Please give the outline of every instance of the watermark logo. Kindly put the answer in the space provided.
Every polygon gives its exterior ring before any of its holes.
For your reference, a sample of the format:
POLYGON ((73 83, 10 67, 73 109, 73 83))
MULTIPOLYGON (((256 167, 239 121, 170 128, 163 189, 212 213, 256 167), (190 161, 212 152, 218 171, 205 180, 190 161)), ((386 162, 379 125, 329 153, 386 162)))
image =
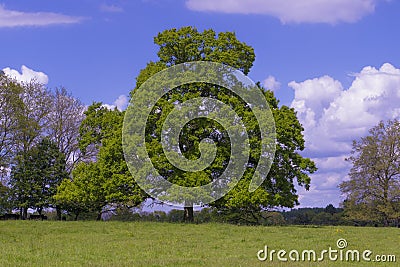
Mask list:
POLYGON ((342 238, 337 240, 336 244, 336 248, 328 247, 330 248, 319 251, 311 249, 306 249, 301 251, 297 250, 293 250, 287 251, 282 249, 278 250, 271 249, 267 246, 257 252, 257 258, 261 261, 280 261, 284 262, 291 261, 295 262, 299 261, 318 262, 326 260, 330 261, 353 262, 386 262, 392 263, 396 262, 396 255, 390 254, 385 255, 379 254, 375 254, 370 250, 364 250, 362 251, 354 249, 347 249, 348 245, 347 240, 342 238))
POLYGON ((149 117, 160 112, 158 102, 164 96, 176 88, 190 84, 197 83, 220 86, 232 92, 244 101, 256 118, 260 133, 260 156, 248 190, 252 192, 260 186, 267 176, 274 158, 275 150, 275 125, 272 113, 263 93, 254 82, 237 69, 220 63, 200 61, 180 64, 157 73, 150 78, 135 91, 126 112, 123 128, 123 148, 127 164, 131 173, 139 186, 152 197, 165 203, 176 206, 180 206, 208 204, 226 195, 241 179, 248 165, 250 149, 249 139, 243 118, 237 115, 230 105, 212 97, 196 97, 183 102, 177 101, 173 103, 174 109, 169 112, 162 125, 161 140, 163 152, 170 163, 180 170, 191 173, 201 171, 208 167, 213 161, 217 152, 216 145, 212 139, 206 138, 200 142, 199 147, 201 156, 197 159, 189 159, 184 156, 179 145, 179 135, 187 123, 198 118, 205 118, 215 121, 225 129, 229 136, 231 151, 229 162, 222 175, 205 185, 194 187, 186 187, 171 183, 161 175, 153 165, 146 149, 146 129, 149 117))

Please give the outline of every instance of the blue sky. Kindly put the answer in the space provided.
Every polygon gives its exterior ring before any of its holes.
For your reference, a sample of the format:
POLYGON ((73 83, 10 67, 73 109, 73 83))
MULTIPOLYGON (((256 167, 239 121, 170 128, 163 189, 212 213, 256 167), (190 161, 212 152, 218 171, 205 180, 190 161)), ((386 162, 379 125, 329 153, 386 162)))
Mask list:
POLYGON ((23 80, 35 77, 50 87, 63 86, 88 105, 93 101, 101 101, 110 105, 124 106, 129 91, 134 87, 137 74, 151 60, 156 60, 157 47, 153 43, 153 38, 157 33, 166 29, 191 25, 201 30, 212 28, 216 31, 234 31, 239 39, 255 48, 256 61, 249 75, 254 81, 260 81, 275 92, 281 103, 295 108, 304 127, 307 148, 303 154, 314 159, 320 170, 312 176, 312 186, 309 193, 299 189, 301 206, 324 206, 330 203, 337 205, 341 199, 336 185, 346 178, 350 165, 343 160, 349 155, 352 140, 366 134, 367 130, 382 120, 396 118, 400 113, 400 2, 380 0, 306 0, 300 1, 278 0, 131 0, 100 1, 42 0, 31 1, 13 0, 0 0, 0 68, 10 75, 23 80))

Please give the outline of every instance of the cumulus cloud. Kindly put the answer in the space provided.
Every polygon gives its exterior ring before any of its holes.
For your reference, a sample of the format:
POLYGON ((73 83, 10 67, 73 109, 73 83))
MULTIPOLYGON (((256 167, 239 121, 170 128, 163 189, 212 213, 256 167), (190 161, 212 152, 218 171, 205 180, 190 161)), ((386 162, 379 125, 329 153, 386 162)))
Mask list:
POLYGON ((276 80, 275 77, 274 77, 270 75, 263 81, 263 86, 267 89, 274 91, 276 91, 280 88, 281 84, 281 83, 276 80))
POLYGON ((40 83, 45 84, 49 83, 48 82, 48 77, 45 73, 37 71, 35 71, 29 68, 24 65, 22 65, 21 69, 21 73, 17 70, 12 69, 8 67, 3 69, 3 72, 8 76, 17 80, 17 81, 27 83, 33 80, 40 83))
POLYGON ((103 104, 103 106, 111 110, 114 110, 116 108, 121 111, 126 109, 126 108, 128 105, 129 101, 128 97, 124 95, 120 95, 114 102, 114 103, 110 105, 111 104, 103 104))
POLYGON ((128 97, 124 95, 120 95, 116 100, 114 103, 116 107, 120 110, 124 110, 127 107, 128 103, 128 97))
POLYGON ((124 11, 123 8, 115 5, 108 5, 103 3, 103 4, 100 5, 100 11, 110 13, 120 13, 124 11))
POLYGON ((304 0, 300 1, 286 0, 249 0, 245 1, 239 0, 187 0, 186 3, 187 8, 197 11, 219 12, 224 13, 251 14, 263 14, 277 17, 283 23, 324 23, 335 24, 341 22, 351 23, 359 20, 365 16, 374 12, 375 7, 379 0, 304 0))
POLYGON ((0 27, 8 27, 31 26, 44 26, 58 24, 70 24, 82 22, 83 18, 79 17, 70 16, 62 14, 50 12, 24 12, 6 9, 4 5, 0 5, 0 27))
POLYGON ((305 129, 304 134, 306 142, 306 149, 305 153, 313 158, 319 168, 318 173, 312 175, 313 188, 302 196, 303 201, 307 203, 315 198, 327 200, 329 195, 338 203, 339 191, 336 186, 346 178, 351 165, 345 159, 351 151, 352 141, 366 135, 369 129, 376 125, 382 120, 400 118, 400 70, 388 63, 384 63, 379 69, 369 66, 365 67, 358 73, 354 75, 354 80, 348 89, 344 89, 341 83, 328 76, 321 77, 300 82, 289 82, 289 87, 293 88, 295 95, 291 105, 297 112, 298 117, 305 129), (336 192, 336 198, 333 198, 332 192, 336 192))
POLYGON ((326 151, 341 152, 347 152, 351 147, 351 141, 365 135, 369 129, 375 125, 381 120, 393 119, 399 117, 400 111, 398 104, 400 100, 400 70, 388 63, 384 63, 379 70, 369 66, 364 68, 360 73, 356 74, 353 82, 348 90, 344 90, 340 82, 328 76, 326 76, 298 83, 293 81, 288 85, 295 90, 295 96, 291 106, 297 110, 299 118, 305 129, 306 144, 310 152, 317 153, 326 153, 326 151))

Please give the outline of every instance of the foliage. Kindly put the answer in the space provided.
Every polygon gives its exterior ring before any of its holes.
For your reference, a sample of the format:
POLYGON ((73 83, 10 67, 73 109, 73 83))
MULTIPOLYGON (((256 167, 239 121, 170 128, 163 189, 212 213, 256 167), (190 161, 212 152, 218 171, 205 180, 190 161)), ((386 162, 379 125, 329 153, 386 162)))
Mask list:
POLYGON ((81 125, 80 130, 79 146, 83 153, 87 153, 89 148, 93 148, 98 151, 94 162, 82 162, 77 165, 73 171, 72 180, 66 180, 61 184, 55 197, 58 203, 63 204, 67 210, 75 214, 76 216, 83 212, 88 211, 96 212, 99 220, 104 208, 108 205, 118 204, 132 206, 140 204, 145 196, 143 192, 136 184, 126 165, 122 148, 122 125, 124 113, 117 110, 109 110, 100 103, 93 103, 85 113, 86 116, 81 125))
POLYGON ((207 61, 220 62, 241 70, 244 74, 248 74, 255 58, 254 50, 253 48, 238 40, 233 32, 222 32, 217 35, 214 30, 210 29, 199 33, 195 27, 184 27, 179 29, 174 28, 160 33, 154 38, 154 43, 159 46, 159 50, 157 54, 161 62, 168 66, 176 65, 182 63, 193 61, 207 61))
POLYGON ((346 213, 349 218, 354 220, 378 222, 388 225, 391 221, 395 221, 399 222, 400 218, 400 123, 398 120, 388 121, 387 123, 381 122, 369 131, 369 135, 353 142, 352 156, 348 159, 353 165, 349 174, 351 180, 340 183, 340 188, 347 198, 343 203, 346 213))
MULTIPOLYGON (((253 169, 249 168, 244 177, 235 188, 222 199, 212 205, 225 212, 246 213, 253 217, 264 208, 277 207, 292 207, 299 204, 294 184, 296 179, 298 185, 303 186, 308 190, 310 182, 309 173, 313 173, 317 170, 314 162, 307 158, 303 158, 298 152, 304 149, 304 139, 302 133, 303 129, 296 116, 294 109, 286 106, 278 107, 278 102, 272 91, 264 91, 264 94, 269 104, 273 114, 275 122, 277 140, 274 161, 266 180, 257 190, 252 193, 248 191, 248 186, 253 174, 253 169)), ((257 161, 257 156, 253 156, 249 161, 254 165, 257 161)), ((253 155, 257 155, 257 148, 255 151, 253 155)))
POLYGON ((76 215, 75 220, 83 212, 93 211, 99 213, 106 204, 104 191, 102 187, 104 183, 103 177, 100 174, 98 167, 95 163, 79 163, 73 171, 73 180, 67 179, 62 182, 58 188, 57 193, 54 197, 55 200, 67 210, 75 214, 76 215))

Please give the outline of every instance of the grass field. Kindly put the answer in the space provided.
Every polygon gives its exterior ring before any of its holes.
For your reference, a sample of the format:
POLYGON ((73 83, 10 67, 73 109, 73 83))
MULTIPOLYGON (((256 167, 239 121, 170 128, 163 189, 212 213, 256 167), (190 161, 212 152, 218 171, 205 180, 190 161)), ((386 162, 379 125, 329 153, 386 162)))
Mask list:
POLYGON ((129 222, 81 222, 3 221, 0 225, 0 266, 400 266, 400 229, 396 228, 327 227, 260 227, 238 226, 223 224, 206 224, 194 225, 159 223, 129 222), (262 262, 257 259, 257 252, 268 245, 269 249, 289 251, 295 249, 301 252, 307 249, 316 251, 319 258, 320 251, 331 248, 337 249, 336 241, 341 237, 347 240, 348 246, 345 250, 356 249, 362 251, 368 249, 372 251, 371 260, 376 254, 396 255, 398 262, 392 263, 329 261, 327 254, 324 261, 318 262, 300 261, 279 262, 275 257, 272 262, 268 259, 262 262))

